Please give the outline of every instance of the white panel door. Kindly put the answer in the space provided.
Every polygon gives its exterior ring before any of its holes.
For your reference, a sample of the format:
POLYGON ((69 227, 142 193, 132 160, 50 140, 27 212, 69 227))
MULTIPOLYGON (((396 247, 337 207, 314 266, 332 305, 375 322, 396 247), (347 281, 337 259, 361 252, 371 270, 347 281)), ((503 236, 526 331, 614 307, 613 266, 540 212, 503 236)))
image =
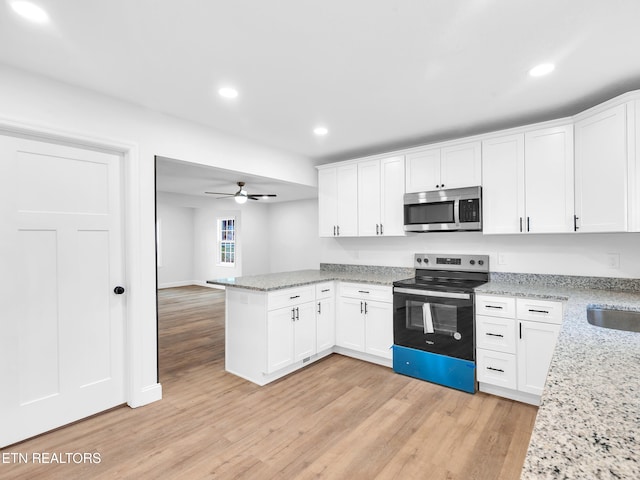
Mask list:
POLYGON ((2 370, 2 386, 0 393, 0 446, 5 446, 107 409, 125 402, 124 381, 124 295, 115 295, 114 287, 124 282, 120 193, 120 156, 20 138, 0 136, 0 290, 2 297, 0 304, 0 362, 2 370))
POLYGON ((337 167, 319 170, 318 175, 318 190, 319 212, 319 236, 324 237, 329 237, 336 236, 337 224, 338 195, 337 188, 337 167))
POLYGON ((267 373, 271 373, 290 365, 294 362, 294 324, 296 317, 296 307, 286 307, 268 312, 267 317, 267 373))
POLYGON ((442 148, 441 153, 441 181, 440 188, 458 188, 482 185, 482 167, 481 142, 471 142, 442 148))
POLYGON ((296 307, 296 320, 294 323, 294 362, 300 361, 312 356, 316 353, 316 315, 314 302, 308 302, 296 307))
POLYGON ((388 303, 365 301, 365 351, 370 354, 389 359, 392 359, 393 331, 393 305, 388 303))
POLYGON ((527 321, 520 321, 517 354, 518 373, 517 378, 518 390, 537 395, 542 395, 547 376, 561 326, 556 324, 527 321))
POLYGON ((405 171, 406 179, 405 184, 407 193, 413 193, 438 190, 440 187, 440 167, 441 151, 439 147, 410 154, 406 156, 405 167, 405 171))
POLYGON ((358 236, 358 192, 357 194, 358 183, 357 176, 358 172, 356 163, 337 167, 337 236, 358 236))

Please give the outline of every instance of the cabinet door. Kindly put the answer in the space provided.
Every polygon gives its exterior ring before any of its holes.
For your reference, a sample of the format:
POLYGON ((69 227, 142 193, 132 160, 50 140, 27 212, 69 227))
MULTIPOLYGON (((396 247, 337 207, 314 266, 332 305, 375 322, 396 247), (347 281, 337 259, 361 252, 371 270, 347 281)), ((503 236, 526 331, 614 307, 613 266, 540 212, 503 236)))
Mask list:
POLYGON ((365 301, 365 351, 370 354, 385 358, 392 359, 393 331, 393 308, 392 304, 377 302, 365 301))
POLYGON ((337 203, 338 199, 337 186, 337 167, 319 170, 318 175, 319 236, 324 237, 331 237, 335 235, 335 230, 337 226, 337 203))
POLYGON ((525 196, 524 185, 524 134, 518 134, 491 139, 483 142, 482 162, 483 174, 483 234, 504 234, 521 232, 525 214, 524 207, 525 196))
POLYGON ((438 190, 440 187, 440 158, 441 152, 439 147, 410 154, 406 156, 405 170, 406 180, 406 192, 411 193, 438 190))
POLYGON ((294 327, 294 362, 297 362, 316 354, 316 323, 315 302, 307 302, 296 307, 294 327))
POLYGON ((335 325, 336 321, 335 316, 335 300, 332 298, 325 298, 316 302, 317 309, 316 314, 316 338, 317 352, 321 352, 333 347, 336 342, 335 325))
POLYGON ((575 128, 575 190, 576 224, 579 232, 622 232, 627 230, 627 148, 626 125, 626 105, 621 105, 576 123, 575 128))
POLYGON ((441 150, 441 162, 440 188, 457 188, 482 185, 481 142, 470 142, 462 144, 445 147, 441 150))
POLYGON ((357 189, 358 185, 357 178, 357 164, 341 166, 337 168, 337 218, 338 236, 357 236, 358 232, 358 200, 357 189))
POLYGON ((358 163, 357 168, 358 187, 357 191, 358 199, 358 236, 375 236, 380 234, 381 202, 381 195, 380 160, 372 160, 358 163))
POLYGON ((560 325, 528 321, 519 321, 519 336, 517 348, 518 377, 518 390, 537 395, 541 395, 543 390, 560 329, 560 325))
POLYGON ((365 346, 364 301, 352 298, 339 298, 338 313, 336 321, 336 345, 358 351, 364 352, 365 346))
POLYGON ((573 187, 574 178, 573 171, 573 125, 567 125, 529 132, 525 133, 525 204, 526 212, 525 231, 533 233, 560 233, 573 231, 574 200, 573 187))
POLYGON ((295 314, 294 307, 287 307, 268 312, 267 317, 267 373, 271 373, 294 363, 294 328, 295 314))
POLYGON ((380 160, 381 184, 380 182, 381 196, 381 209, 380 213, 381 231, 381 235, 392 236, 401 236, 405 235, 404 226, 404 219, 403 200, 405 189, 405 163, 404 156, 397 156, 380 160))

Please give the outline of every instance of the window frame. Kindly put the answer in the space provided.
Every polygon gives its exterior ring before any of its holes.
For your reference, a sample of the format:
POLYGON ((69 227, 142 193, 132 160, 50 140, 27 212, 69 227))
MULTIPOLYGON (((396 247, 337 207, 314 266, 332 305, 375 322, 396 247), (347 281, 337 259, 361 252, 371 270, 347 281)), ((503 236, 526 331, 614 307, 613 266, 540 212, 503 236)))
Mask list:
POLYGON ((237 221, 235 216, 227 216, 217 218, 216 225, 216 265, 223 267, 235 267, 237 260, 237 221), (230 262, 226 260, 225 257, 230 258, 230 262), (229 228, 229 221, 233 225, 229 228))

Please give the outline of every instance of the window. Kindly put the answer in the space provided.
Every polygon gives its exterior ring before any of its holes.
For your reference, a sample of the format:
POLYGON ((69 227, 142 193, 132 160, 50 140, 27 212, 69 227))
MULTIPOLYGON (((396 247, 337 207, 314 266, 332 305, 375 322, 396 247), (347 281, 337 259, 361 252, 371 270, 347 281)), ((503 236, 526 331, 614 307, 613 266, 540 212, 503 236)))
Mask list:
POLYGON ((217 253, 219 265, 230 266, 235 266, 235 256, 236 252, 235 247, 235 218, 225 218, 223 219, 218 219, 218 246, 217 253))

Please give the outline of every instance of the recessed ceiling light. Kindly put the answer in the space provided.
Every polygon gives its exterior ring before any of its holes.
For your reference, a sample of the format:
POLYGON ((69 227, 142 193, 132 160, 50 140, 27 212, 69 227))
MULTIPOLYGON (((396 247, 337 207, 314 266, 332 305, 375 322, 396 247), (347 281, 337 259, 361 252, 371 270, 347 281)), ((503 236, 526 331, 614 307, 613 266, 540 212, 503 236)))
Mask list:
POLYGON ((529 71, 529 75, 534 77, 543 76, 550 73, 555 69, 555 65, 550 63, 543 63, 545 64, 540 64, 534 67, 529 71))
POLYGON ((235 98, 238 96, 238 92, 235 88, 229 87, 223 87, 218 90, 219 95, 225 98, 229 98, 230 99, 235 98))
POLYGON ((319 127, 314 128, 313 133, 317 136, 323 136, 328 134, 328 130, 326 127, 322 126, 317 126, 319 127))
POLYGON ((13 1, 11 5, 14 11, 23 17, 33 22, 38 23, 45 23, 50 19, 46 11, 40 7, 30 2, 26 1, 13 1))

